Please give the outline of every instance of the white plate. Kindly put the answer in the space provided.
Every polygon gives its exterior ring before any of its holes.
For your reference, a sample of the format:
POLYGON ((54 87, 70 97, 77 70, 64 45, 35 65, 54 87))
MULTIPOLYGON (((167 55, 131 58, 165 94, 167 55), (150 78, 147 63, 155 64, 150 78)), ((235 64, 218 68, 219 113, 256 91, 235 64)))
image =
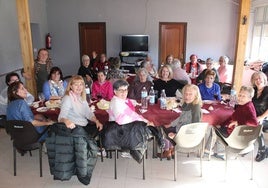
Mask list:
POLYGON ((209 111, 205 109, 201 109, 202 113, 205 114, 209 114, 210 112, 209 111))
POLYGON ((205 104, 212 104, 216 102, 217 101, 209 100, 203 100, 202 102, 205 104))
POLYGON ((45 102, 46 107, 49 108, 59 108, 61 104, 61 100, 49 100, 45 102))
POLYGON ((102 110, 108 110, 110 105, 110 102, 103 99, 102 99, 97 103, 97 107, 102 110))
POLYGON ((41 108, 37 108, 36 111, 39 112, 45 112, 49 109, 46 107, 39 107, 41 108))

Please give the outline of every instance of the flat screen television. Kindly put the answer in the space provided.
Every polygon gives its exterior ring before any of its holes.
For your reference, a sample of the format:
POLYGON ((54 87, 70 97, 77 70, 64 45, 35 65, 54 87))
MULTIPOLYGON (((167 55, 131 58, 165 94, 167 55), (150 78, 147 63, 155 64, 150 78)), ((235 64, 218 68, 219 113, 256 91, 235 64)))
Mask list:
POLYGON ((125 52, 148 52, 149 48, 149 44, 148 46, 149 40, 149 36, 147 35, 123 35, 122 38, 122 51, 125 52))

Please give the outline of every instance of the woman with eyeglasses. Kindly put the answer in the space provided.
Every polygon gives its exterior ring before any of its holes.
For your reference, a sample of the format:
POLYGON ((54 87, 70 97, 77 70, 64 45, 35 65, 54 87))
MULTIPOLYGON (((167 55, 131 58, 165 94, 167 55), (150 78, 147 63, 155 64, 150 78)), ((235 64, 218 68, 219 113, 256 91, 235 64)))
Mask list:
POLYGON ((207 70, 213 70, 216 74, 214 82, 218 83, 219 81, 219 76, 218 72, 214 67, 214 62, 212 58, 207 58, 206 63, 206 69, 205 69, 201 72, 197 78, 197 84, 204 82, 205 82, 205 74, 207 70))
POLYGON ((109 121, 114 121, 119 124, 124 124, 129 123, 135 121, 144 121, 145 123, 152 124, 152 123, 147 120, 137 113, 135 112, 135 108, 136 102, 133 100, 127 98, 128 94, 128 89, 129 85, 127 81, 123 80, 117 80, 113 85, 114 95, 110 103, 110 107, 108 112, 109 116, 109 121))
MULTIPOLYGON (((135 112, 135 102, 127 98, 129 85, 127 81, 123 80, 118 80, 113 84, 114 94, 115 94, 110 102, 110 106, 108 111, 109 117, 109 122, 106 131, 104 141, 104 145, 109 148, 110 147, 115 148, 113 147, 128 148, 131 155, 136 161, 140 163, 145 150, 143 149, 147 147, 147 140, 153 135, 155 136, 161 148, 165 145, 161 135, 156 128, 152 126, 154 124, 135 112)), ((129 157, 129 153, 122 153, 122 157, 129 157)))

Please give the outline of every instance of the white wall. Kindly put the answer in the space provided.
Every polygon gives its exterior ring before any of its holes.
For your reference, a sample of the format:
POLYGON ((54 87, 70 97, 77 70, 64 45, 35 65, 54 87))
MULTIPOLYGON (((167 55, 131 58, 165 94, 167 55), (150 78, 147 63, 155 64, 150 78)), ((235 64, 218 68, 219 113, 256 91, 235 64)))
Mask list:
MULTIPOLYGON (((17 15, 16 4, 16 0, 0 0, 0 59, 0 90, 7 86, 4 81, 5 79, 5 74, 7 73, 23 67, 20 44, 19 32, 17 15)), ((29 0, 30 17, 30 21, 39 24, 41 29, 41 34, 40 36, 44 35, 47 31, 47 26, 46 5, 46 1, 42 0, 29 0)))
POLYGON ((158 62, 158 48, 159 22, 187 22, 187 42, 186 47, 187 61, 190 54, 195 53, 201 58, 204 59, 211 57, 217 60, 219 56, 224 54, 229 56, 233 59, 235 51, 235 43, 237 23, 238 5, 228 0, 139 0, 47 0, 48 29, 53 38, 53 46, 51 52, 55 65, 62 67, 64 74, 73 74, 77 72, 80 63, 79 50, 79 43, 78 22, 106 22, 107 44, 107 56, 118 56, 121 46, 121 41, 120 36, 124 34, 146 34, 150 35, 150 54, 156 65, 158 62))
MULTIPOLYGON (((35 33, 35 36, 39 36, 41 38, 36 40, 38 40, 38 46, 34 46, 32 47, 38 49, 46 47, 45 46, 45 37, 48 31, 47 26, 47 20, 46 1, 42 0, 28 0, 29 4, 30 20, 31 23, 36 25, 37 27, 38 25, 38 30, 32 30, 32 32, 41 32, 39 33, 35 33), (40 40, 40 45, 39 43, 40 40)), ((36 58, 37 53, 35 52, 34 54, 34 58, 36 58)))
POLYGON ((0 75, 22 67, 22 63, 21 50, 19 41, 18 24, 16 8, 16 0, 0 0, 0 54, 0 75))

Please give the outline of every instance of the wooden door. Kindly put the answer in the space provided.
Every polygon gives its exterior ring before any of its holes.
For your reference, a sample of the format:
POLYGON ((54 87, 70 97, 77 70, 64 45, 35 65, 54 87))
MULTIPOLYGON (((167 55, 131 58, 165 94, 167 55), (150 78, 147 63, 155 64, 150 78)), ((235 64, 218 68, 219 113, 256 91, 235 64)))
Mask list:
POLYGON ((160 64, 165 61, 166 56, 171 54, 176 58, 177 58, 183 63, 185 62, 186 44, 186 39, 187 23, 177 23, 171 22, 173 23, 167 22, 160 22, 159 25, 159 64, 160 64))
POLYGON ((80 52, 80 57, 85 54, 91 56, 92 51, 96 51, 99 56, 101 53, 105 53, 106 55, 106 24, 101 22, 97 22, 99 23, 79 23, 79 32, 80 52))

